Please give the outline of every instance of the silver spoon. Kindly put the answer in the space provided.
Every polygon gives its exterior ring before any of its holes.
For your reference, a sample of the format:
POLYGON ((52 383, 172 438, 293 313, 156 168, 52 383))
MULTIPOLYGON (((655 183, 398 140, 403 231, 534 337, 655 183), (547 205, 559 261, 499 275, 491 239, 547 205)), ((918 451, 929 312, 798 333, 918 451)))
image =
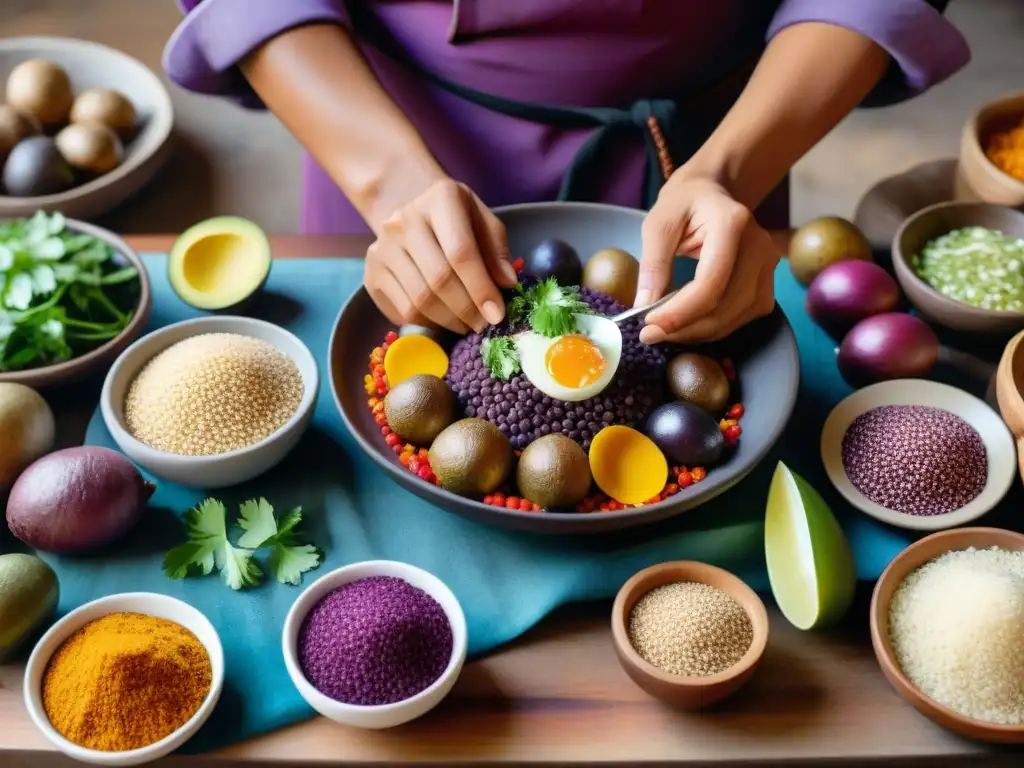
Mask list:
POLYGON ((648 313, 662 306, 669 301, 678 293, 678 289, 671 291, 653 303, 645 306, 631 308, 617 315, 607 318, 615 324, 618 325, 639 315, 648 313))

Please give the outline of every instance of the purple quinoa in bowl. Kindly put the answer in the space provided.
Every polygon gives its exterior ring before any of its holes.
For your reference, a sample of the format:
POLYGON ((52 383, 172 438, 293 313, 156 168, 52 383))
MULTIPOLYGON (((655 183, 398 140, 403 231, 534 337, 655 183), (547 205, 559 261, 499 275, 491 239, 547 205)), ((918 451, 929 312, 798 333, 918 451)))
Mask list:
MULTIPOLYGON (((638 429, 651 411, 669 398, 665 374, 667 363, 674 351, 665 345, 648 346, 638 340, 644 319, 638 317, 621 324, 622 354, 618 370, 611 382, 598 396, 578 402, 566 402, 549 397, 532 385, 523 373, 517 373, 505 382, 493 377, 482 359, 480 345, 484 336, 502 336, 512 331, 506 322, 482 334, 472 333, 456 341, 449 355, 450 360, 446 380, 456 395, 464 416, 483 418, 496 425, 509 439, 514 448, 521 450, 534 440, 544 435, 558 433, 566 435, 588 450, 596 432, 609 425, 624 425, 638 429)), ((618 314, 629 308, 602 293, 583 287, 579 297, 594 311, 606 316, 618 314)))

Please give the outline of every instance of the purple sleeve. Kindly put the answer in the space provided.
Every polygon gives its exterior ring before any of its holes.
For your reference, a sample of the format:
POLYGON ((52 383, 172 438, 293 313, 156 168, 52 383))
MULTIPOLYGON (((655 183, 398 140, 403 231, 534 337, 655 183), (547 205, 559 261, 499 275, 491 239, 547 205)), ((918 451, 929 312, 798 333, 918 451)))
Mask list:
POLYGON ((163 67, 172 81, 185 89, 204 94, 234 97, 242 105, 251 108, 263 108, 261 102, 237 68, 237 63, 264 42, 292 28, 305 24, 321 22, 347 24, 348 19, 343 0, 177 0, 186 17, 173 33, 163 51, 163 67))
POLYGON ((888 52, 896 66, 868 99, 867 105, 890 103, 912 97, 945 80, 967 64, 970 59, 970 50, 964 36, 934 7, 925 0, 783 0, 769 28, 769 40, 786 27, 803 22, 820 22, 833 24, 856 32, 872 40, 888 52))

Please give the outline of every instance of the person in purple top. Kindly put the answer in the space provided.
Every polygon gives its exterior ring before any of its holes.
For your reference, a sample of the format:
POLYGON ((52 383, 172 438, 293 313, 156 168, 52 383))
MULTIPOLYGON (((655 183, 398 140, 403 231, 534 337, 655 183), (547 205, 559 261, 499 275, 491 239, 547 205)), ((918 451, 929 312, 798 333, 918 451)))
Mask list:
POLYGON ((500 289, 515 282, 503 226, 488 207, 537 200, 592 200, 647 209, 637 306, 649 304, 667 290, 676 253, 698 258, 695 277, 673 300, 647 316, 643 342, 714 340, 773 310, 773 274, 780 256, 765 228, 788 225, 786 178, 791 166, 853 109, 906 99, 949 77, 970 60, 966 41, 943 16, 944 0, 324 0, 179 0, 186 17, 165 47, 164 65, 172 81, 195 92, 237 98, 244 106, 272 109, 308 151, 304 166, 303 232, 373 232, 377 239, 367 252, 364 285, 390 321, 440 325, 460 333, 502 320, 500 289))

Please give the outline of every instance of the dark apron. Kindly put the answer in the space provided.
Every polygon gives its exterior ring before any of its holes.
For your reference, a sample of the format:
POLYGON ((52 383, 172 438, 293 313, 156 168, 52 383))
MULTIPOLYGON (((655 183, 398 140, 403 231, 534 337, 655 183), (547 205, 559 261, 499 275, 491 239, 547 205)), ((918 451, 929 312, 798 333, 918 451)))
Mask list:
MULTIPOLYGON (((595 129, 579 148, 564 177, 557 197, 558 201, 589 201, 602 169, 602 153, 610 141, 625 135, 642 135, 646 149, 646 165, 643 207, 648 210, 656 201, 659 190, 674 168, 674 162, 684 162, 694 154, 707 136, 692 127, 698 123, 694 102, 683 105, 672 99, 641 99, 626 107, 578 107, 554 106, 514 100, 482 92, 448 80, 424 69, 399 46, 363 2, 347 3, 355 39, 373 47, 429 82, 472 103, 498 113, 565 130, 595 129)), ((734 100, 752 70, 752 65, 711 89, 717 92, 728 90, 734 100)))

